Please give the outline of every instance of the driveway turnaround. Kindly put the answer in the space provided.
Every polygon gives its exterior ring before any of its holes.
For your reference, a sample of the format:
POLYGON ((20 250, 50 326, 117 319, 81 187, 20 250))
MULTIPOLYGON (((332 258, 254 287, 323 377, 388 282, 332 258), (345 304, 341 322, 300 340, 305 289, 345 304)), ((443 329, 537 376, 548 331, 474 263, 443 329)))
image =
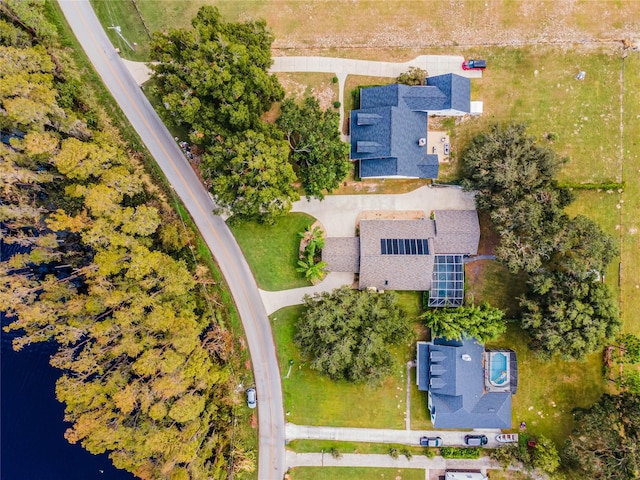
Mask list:
POLYGON ((99 75, 158 164, 191 215, 205 241, 215 258, 228 284, 243 324, 252 360, 258 399, 259 427, 259 446, 258 479, 282 480, 284 472, 284 414, 280 375, 274 344, 269 322, 253 276, 233 236, 222 218, 213 215, 214 204, 173 138, 157 115, 124 65, 106 36, 88 0, 76 1, 60 1, 60 6, 68 22, 99 75))
POLYGON ((329 440, 351 442, 376 443, 390 443, 417 446, 421 436, 438 436, 442 438, 444 446, 464 446, 464 436, 469 433, 486 435, 488 439, 487 448, 495 448, 501 445, 494 438, 502 432, 498 429, 474 429, 473 432, 455 431, 450 430, 442 431, 382 429, 339 427, 309 426, 286 423, 286 441, 298 439, 329 440))
POLYGON ((308 200, 304 197, 293 205, 292 211, 306 213, 318 219, 325 229, 326 235, 332 237, 347 237, 355 235, 356 223, 357 216, 364 211, 378 210, 397 211, 418 210, 425 211, 428 216, 432 210, 475 210, 474 193, 464 191, 458 186, 426 186, 404 194, 327 195, 322 201, 315 199, 308 200))

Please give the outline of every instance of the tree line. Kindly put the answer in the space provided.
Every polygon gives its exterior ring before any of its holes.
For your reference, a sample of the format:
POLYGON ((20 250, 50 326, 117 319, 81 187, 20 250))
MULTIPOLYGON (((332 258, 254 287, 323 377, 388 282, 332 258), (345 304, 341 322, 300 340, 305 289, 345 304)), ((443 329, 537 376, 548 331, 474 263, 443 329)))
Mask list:
POLYGON ((3 177, 0 205, 0 224, 3 244, 19 246, 18 253, 0 264, 0 307, 10 321, 3 329, 14 336, 13 345, 17 351, 37 342, 55 342, 57 349, 50 362, 63 373, 56 384, 56 396, 65 406, 65 420, 71 423, 64 437, 95 454, 107 452, 115 466, 144 479, 161 478, 181 479, 226 478, 229 473, 254 469, 255 453, 233 438, 234 406, 242 400, 234 393, 235 382, 230 362, 235 348, 231 333, 223 326, 225 312, 220 306, 209 306, 197 288, 196 265, 187 257, 189 235, 161 192, 150 181, 136 158, 130 154, 90 90, 82 86, 81 74, 70 56, 57 43, 55 27, 47 21, 41 1, 4 1, 0 13, 0 126, 6 143, 0 144, 0 163, 3 177))
POLYGON ((155 85, 154 90, 162 99, 164 110, 160 112, 174 123, 189 127, 191 141, 203 148, 202 174, 209 184, 220 213, 228 213, 240 218, 271 222, 278 216, 289 211, 292 203, 300 198, 293 184, 299 181, 307 196, 321 199, 339 185, 351 168, 348 158, 348 145, 341 141, 339 133, 339 115, 332 111, 322 111, 316 99, 308 97, 300 104, 291 99, 284 99, 284 92, 276 77, 267 72, 272 63, 271 46, 274 39, 263 20, 240 22, 225 22, 216 7, 202 7, 192 21, 191 29, 172 29, 167 33, 154 33, 151 45, 155 85), (263 117, 280 101, 280 113, 275 123, 266 122, 263 117))
POLYGON ((520 302, 523 312, 521 325, 529 334, 531 347, 541 355, 547 357, 557 354, 568 359, 579 359, 600 349, 619 332, 621 323, 616 302, 609 288, 599 279, 618 252, 617 244, 594 222, 583 216, 570 217, 564 210, 573 200, 574 196, 570 189, 558 185, 556 175, 566 160, 559 157, 553 150, 537 143, 534 137, 528 135, 524 126, 512 124, 505 126, 494 125, 488 132, 476 136, 463 154, 463 187, 477 192, 476 203, 479 210, 487 211, 500 238, 496 253, 497 259, 513 272, 525 272, 528 276, 528 290, 520 302))

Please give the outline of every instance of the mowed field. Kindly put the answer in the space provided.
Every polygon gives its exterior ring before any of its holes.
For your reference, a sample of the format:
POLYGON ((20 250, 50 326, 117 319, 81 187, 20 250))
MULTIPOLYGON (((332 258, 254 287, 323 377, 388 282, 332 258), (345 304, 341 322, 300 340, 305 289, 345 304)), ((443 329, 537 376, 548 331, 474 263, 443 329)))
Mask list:
POLYGON ((580 42, 586 40, 605 40, 631 37, 640 30, 640 3, 634 0, 577 2, 560 0, 552 2, 537 0, 516 1, 508 0, 461 1, 451 0, 422 2, 411 0, 379 1, 337 0, 303 2, 299 0, 160 0, 137 0, 137 4, 151 30, 165 30, 188 25, 191 18, 201 5, 216 5, 227 19, 236 20, 264 18, 276 37, 273 48, 284 50, 366 48, 423 48, 439 46, 493 45, 497 44, 514 45, 530 42, 580 42))

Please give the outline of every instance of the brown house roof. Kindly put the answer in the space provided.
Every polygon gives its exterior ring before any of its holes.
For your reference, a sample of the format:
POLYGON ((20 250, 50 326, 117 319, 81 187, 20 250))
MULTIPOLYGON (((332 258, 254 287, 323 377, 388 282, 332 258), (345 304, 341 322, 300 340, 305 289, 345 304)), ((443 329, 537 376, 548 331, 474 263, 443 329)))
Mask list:
POLYGON ((453 254, 476 255, 478 251, 478 247, 480 236, 480 230, 477 212, 476 210, 436 210, 434 213, 436 234, 434 240, 434 253, 439 254, 453 254))
POLYGON ((328 263, 328 271, 341 272, 347 272, 358 273, 360 266, 360 238, 356 237, 327 237, 325 240, 325 245, 322 251, 322 260, 328 263))
POLYGON ((393 220, 364 219, 360 221, 360 237, 327 237, 322 255, 330 271, 359 273, 359 285, 361 289, 372 287, 382 290, 415 290, 422 291, 431 289, 434 261, 434 255, 445 254, 477 255, 480 232, 476 210, 439 210, 434 212, 435 219, 393 220), (428 253, 398 252, 385 252, 381 244, 381 240, 426 241, 428 245, 428 253))
POLYGON ((430 289, 433 266, 433 243, 429 240, 429 255, 383 255, 381 249, 381 239, 433 239, 435 233, 433 220, 427 219, 421 220, 360 220, 360 272, 359 285, 361 289, 371 287, 383 290, 426 290, 430 289))

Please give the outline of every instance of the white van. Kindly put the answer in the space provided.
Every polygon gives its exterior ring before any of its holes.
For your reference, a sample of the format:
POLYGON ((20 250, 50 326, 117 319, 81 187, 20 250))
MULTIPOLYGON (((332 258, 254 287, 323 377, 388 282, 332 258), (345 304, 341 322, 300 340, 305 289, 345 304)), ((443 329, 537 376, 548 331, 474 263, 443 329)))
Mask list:
POLYGON ((450 471, 445 472, 445 480, 488 480, 488 477, 479 472, 468 472, 450 471))

